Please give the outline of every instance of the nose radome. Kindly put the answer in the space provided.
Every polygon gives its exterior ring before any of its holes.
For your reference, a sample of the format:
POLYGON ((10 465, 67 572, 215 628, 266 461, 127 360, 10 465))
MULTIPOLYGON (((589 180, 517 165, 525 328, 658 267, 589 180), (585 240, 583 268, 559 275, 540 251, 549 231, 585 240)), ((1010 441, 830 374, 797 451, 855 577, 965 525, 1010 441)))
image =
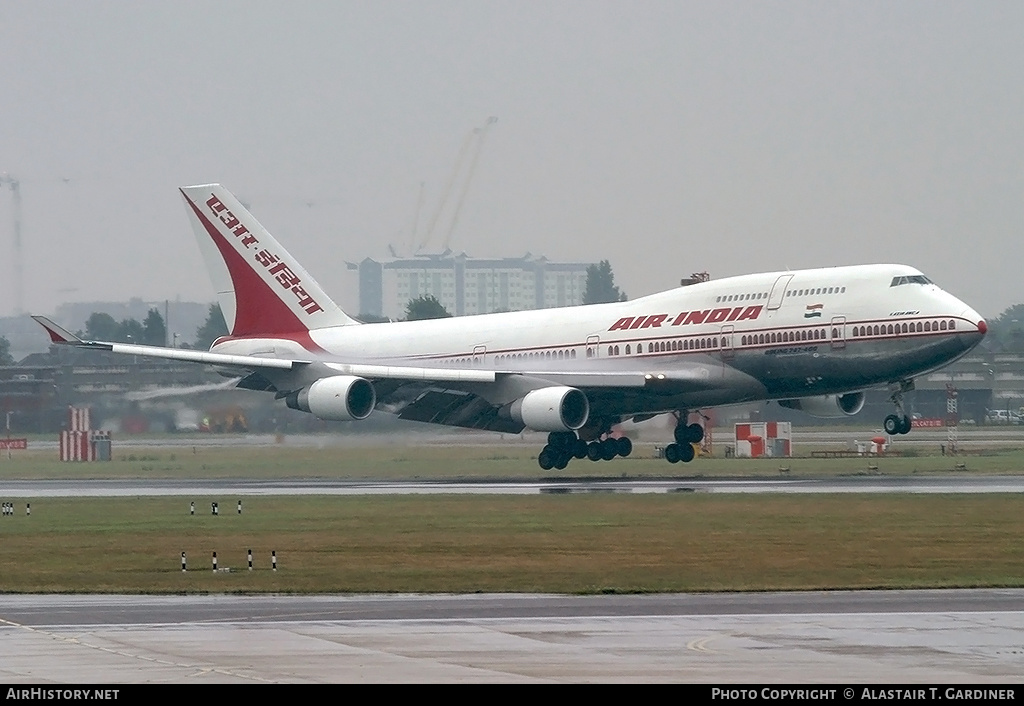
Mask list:
POLYGON ((973 322, 976 327, 977 333, 983 335, 987 334, 988 328, 987 324, 981 315, 976 311, 962 302, 959 303, 963 306, 963 310, 960 313, 960 318, 969 322, 973 322))

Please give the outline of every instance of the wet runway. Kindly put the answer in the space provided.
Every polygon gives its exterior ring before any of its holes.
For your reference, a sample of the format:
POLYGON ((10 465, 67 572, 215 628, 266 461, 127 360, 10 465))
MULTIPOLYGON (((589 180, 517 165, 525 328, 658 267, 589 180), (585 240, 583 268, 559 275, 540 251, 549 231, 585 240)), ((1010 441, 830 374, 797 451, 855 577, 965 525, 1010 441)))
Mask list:
POLYGON ((1024 590, 843 592, 618 596, 484 595, 460 596, 132 596, 5 596, 0 599, 0 683, 281 682, 508 682, 899 683, 918 682, 951 683, 1016 682, 1024 671, 1024 590))
POLYGON ((514 482, 388 481, 290 480, 248 480, 244 479, 186 480, 156 479, 20 481, 0 479, 0 498, 51 497, 113 497, 234 495, 243 496, 301 495, 480 494, 523 495, 547 493, 659 493, 682 492, 733 493, 1024 493, 1024 476, 877 477, 863 476, 820 479, 795 479, 701 480, 697 479, 641 480, 579 480, 514 482))

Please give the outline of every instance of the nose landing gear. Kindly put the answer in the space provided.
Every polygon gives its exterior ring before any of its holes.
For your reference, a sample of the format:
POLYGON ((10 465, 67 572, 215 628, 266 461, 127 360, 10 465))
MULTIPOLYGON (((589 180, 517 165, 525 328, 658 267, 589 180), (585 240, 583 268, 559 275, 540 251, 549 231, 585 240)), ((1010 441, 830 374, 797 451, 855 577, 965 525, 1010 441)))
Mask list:
POLYGON ((901 380, 890 387, 893 391, 890 400, 896 407, 897 414, 886 416, 883 422, 883 428, 888 435, 905 434, 910 432, 912 425, 910 417, 906 413, 903 404, 903 394, 914 389, 914 380, 901 380))

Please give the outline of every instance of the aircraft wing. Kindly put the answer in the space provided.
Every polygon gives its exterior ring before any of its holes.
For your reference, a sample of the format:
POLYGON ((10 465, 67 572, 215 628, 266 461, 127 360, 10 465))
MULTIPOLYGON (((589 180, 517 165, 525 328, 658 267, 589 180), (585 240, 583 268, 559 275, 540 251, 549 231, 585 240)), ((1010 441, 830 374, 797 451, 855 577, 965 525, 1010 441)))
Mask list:
MULTIPOLYGON (((624 396, 637 394, 642 390, 659 392, 667 396, 703 392, 719 385, 721 381, 708 378, 698 370, 690 371, 673 370, 671 374, 652 374, 640 372, 583 372, 559 371, 542 372, 498 371, 493 374, 493 384, 484 385, 453 381, 445 382, 429 375, 424 379, 375 379, 378 396, 378 408, 407 420, 515 434, 522 432, 525 425, 499 413, 500 408, 531 390, 557 385, 575 387, 586 393, 591 402, 591 415, 596 417, 606 413, 613 416, 622 413, 621 402, 624 396)), ((470 370, 461 373, 486 373, 486 371, 470 370)), ((427 373, 441 372, 428 369, 427 373)))
POLYGON ((104 350, 122 354, 128 354, 222 366, 247 370, 269 369, 280 370, 292 370, 297 367, 307 365, 313 361, 305 360, 294 360, 253 356, 221 354, 194 350, 165 348, 153 346, 84 340, 69 332, 45 317, 36 315, 31 317, 44 327, 53 343, 95 350, 104 350))
MULTIPOLYGON (((292 359, 245 355, 222 354, 202 351, 110 342, 84 340, 43 316, 35 315, 31 317, 45 328, 52 343, 94 350, 213 365, 223 368, 233 368, 241 375, 250 372, 292 371, 314 364, 314 359, 292 359)), ((480 383, 495 382, 496 372, 473 369, 428 368, 422 367, 361 364, 325 363, 326 367, 335 373, 353 375, 374 380, 434 381, 440 384, 455 383, 480 383)))
POLYGON ((702 391, 715 387, 717 383, 698 370, 673 370, 668 373, 652 373, 626 370, 597 372, 492 370, 329 362, 313 359, 288 359, 246 355, 238 355, 110 342, 84 340, 43 316, 33 316, 46 330, 53 343, 95 350, 218 366, 225 374, 237 374, 236 387, 278 392, 282 389, 272 382, 294 370, 319 377, 322 373, 352 375, 373 381, 378 394, 378 408, 408 420, 510 433, 521 433, 523 425, 499 414, 499 409, 530 391, 554 385, 563 385, 582 389, 592 400, 592 407, 605 407, 626 391, 643 389, 671 394, 702 391))

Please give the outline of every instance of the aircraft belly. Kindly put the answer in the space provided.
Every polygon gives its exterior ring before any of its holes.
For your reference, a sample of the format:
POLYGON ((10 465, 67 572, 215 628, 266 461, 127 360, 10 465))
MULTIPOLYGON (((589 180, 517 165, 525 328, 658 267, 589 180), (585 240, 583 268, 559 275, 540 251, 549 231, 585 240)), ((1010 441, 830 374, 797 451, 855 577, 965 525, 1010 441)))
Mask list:
POLYGON ((803 395, 828 394, 883 385, 896 380, 909 378, 948 365, 964 348, 954 335, 924 341, 908 339, 867 340, 847 339, 843 348, 834 348, 826 341, 737 353, 734 366, 765 383, 768 398, 803 395))
POLYGON ((692 409, 768 399, 767 390, 761 382, 745 372, 733 367, 723 367, 720 361, 702 357, 708 364, 702 365, 687 361, 685 365, 673 365, 666 360, 658 370, 663 370, 664 380, 654 376, 644 388, 619 389, 597 388, 582 388, 591 402, 591 415, 608 416, 612 415, 651 414, 684 409, 692 409))

